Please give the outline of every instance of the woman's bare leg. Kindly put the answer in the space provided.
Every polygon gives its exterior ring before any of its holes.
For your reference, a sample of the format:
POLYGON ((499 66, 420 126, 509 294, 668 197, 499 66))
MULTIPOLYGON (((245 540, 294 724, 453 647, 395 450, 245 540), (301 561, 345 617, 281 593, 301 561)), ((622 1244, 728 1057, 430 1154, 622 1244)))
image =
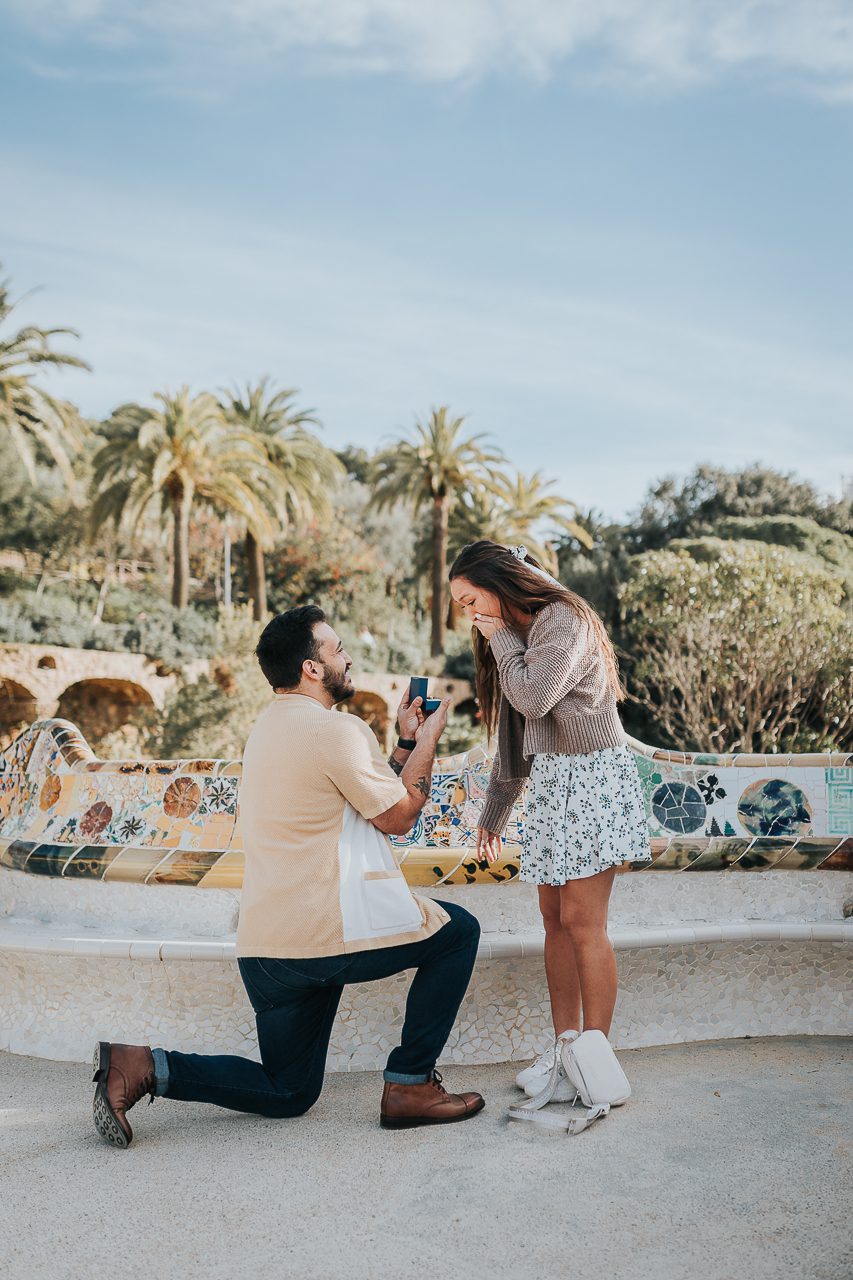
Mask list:
POLYGON ((615 954, 606 931, 609 901, 615 874, 615 867, 591 876, 570 881, 559 887, 560 903, 560 920, 564 931, 570 936, 581 992, 585 1030, 600 1029, 605 1035, 609 1034, 617 994, 618 978, 615 954))
POLYGON ((561 886, 539 886, 539 903, 545 927, 544 961, 556 1037, 570 1029, 581 1030, 581 990, 572 939, 561 923, 561 886))

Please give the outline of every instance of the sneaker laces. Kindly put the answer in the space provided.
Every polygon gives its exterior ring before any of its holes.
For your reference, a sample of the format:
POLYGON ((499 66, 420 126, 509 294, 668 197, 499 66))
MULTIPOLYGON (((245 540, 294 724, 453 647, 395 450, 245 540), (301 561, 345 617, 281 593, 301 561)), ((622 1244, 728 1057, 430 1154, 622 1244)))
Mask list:
POLYGON ((538 1073, 550 1072, 553 1068, 556 1052, 556 1042, 542 1052, 530 1068, 538 1073))

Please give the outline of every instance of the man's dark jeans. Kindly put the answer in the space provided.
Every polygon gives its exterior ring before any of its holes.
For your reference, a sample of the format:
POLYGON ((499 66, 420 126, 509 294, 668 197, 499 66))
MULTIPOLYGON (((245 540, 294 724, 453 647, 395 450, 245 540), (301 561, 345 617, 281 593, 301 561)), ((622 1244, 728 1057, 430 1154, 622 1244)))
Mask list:
POLYGON ((479 922, 459 905, 442 902, 451 919, 431 937, 414 943, 329 957, 296 960, 241 958, 238 962, 243 981, 255 1012, 261 1064, 238 1056, 212 1056, 155 1050, 155 1062, 168 1063, 168 1079, 164 1082, 158 1069, 158 1091, 171 1098, 211 1103, 231 1109, 276 1117, 300 1116, 315 1103, 321 1091, 330 1034, 344 985, 378 980, 410 968, 417 969, 409 991, 400 1044, 389 1056, 384 1079, 401 1083, 422 1083, 429 1079, 450 1032, 473 970, 480 932, 479 922))

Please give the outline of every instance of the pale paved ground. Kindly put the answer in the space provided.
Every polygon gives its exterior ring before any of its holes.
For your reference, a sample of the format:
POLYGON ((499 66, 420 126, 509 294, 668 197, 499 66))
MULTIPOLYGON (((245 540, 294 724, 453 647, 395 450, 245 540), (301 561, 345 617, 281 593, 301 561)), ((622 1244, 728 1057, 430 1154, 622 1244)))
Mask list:
POLYGON ((636 1094, 629 1104, 576 1138, 547 1135, 504 1118, 514 1091, 511 1066, 447 1070, 448 1084, 483 1089, 489 1108, 475 1120, 444 1129, 386 1133, 377 1127, 378 1076, 331 1076, 318 1107, 303 1119, 277 1122, 163 1100, 132 1111, 136 1140, 127 1153, 100 1142, 90 1123, 90 1088, 85 1067, 0 1054, 0 1273, 5 1280, 115 1277, 331 1280, 544 1280, 577 1274, 609 1280, 769 1280, 842 1280, 853 1273, 851 1178, 851 1041, 805 1037, 714 1042, 620 1053, 636 1094))

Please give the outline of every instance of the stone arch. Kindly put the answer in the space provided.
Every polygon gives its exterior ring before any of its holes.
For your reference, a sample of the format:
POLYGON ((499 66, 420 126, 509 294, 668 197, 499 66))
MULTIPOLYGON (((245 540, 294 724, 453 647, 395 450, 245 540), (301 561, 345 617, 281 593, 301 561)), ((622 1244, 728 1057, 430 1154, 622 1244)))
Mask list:
POLYGON ((140 728, 155 705, 150 693, 142 686, 130 680, 115 678, 86 678, 73 683, 66 688, 59 699, 56 715, 77 725, 93 748, 108 736, 122 731, 122 737, 126 738, 128 747, 134 747, 138 741, 140 728))
POLYGON ((374 733, 383 749, 387 748, 390 729, 390 713, 388 703, 378 694, 366 691, 359 691, 342 706, 349 713, 354 714, 367 723, 374 733))
POLYGON ((16 681, 6 677, 0 677, 0 750, 4 750, 25 728, 38 718, 37 700, 31 691, 16 681))

